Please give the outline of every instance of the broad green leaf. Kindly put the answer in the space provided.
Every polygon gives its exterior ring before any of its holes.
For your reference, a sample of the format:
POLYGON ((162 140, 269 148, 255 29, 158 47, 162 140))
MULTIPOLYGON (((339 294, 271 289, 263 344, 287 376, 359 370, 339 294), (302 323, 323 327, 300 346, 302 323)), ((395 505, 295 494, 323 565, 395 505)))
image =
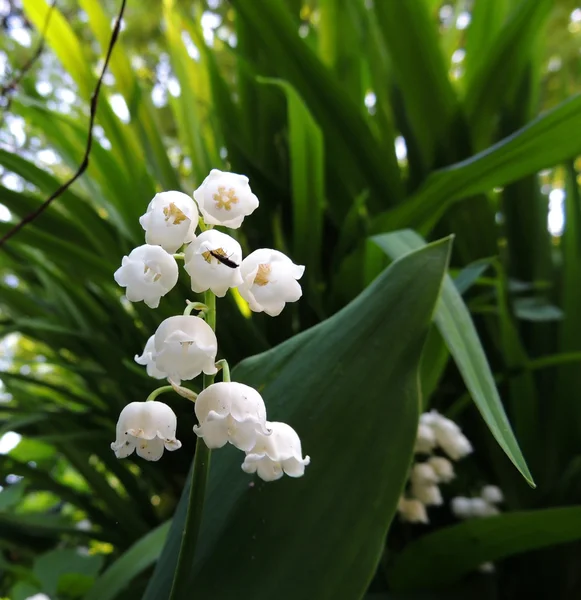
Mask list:
MULTIPOLYGON (((508 419, 501 400, 486 356, 469 312, 451 278, 446 276, 443 283, 442 293, 434 318, 436 324, 450 351, 463 378, 464 382, 487 425, 501 447, 529 484, 534 487, 534 483, 508 419)), ((413 231, 405 230, 372 238, 393 260, 426 245, 421 237, 413 231)))
MULTIPOLYGON (((448 261, 451 240, 442 240, 391 264, 359 297, 336 315, 264 354, 246 360, 233 371, 233 378, 258 388, 266 401, 270 419, 289 422, 301 436, 304 453, 312 457, 303 479, 286 479, 268 484, 244 475, 240 468, 241 454, 231 447, 214 452, 197 556, 184 587, 195 590, 200 597, 267 599, 283 590, 288 598, 355 598, 363 595, 382 553, 385 536, 405 481, 415 438, 420 401, 417 376, 420 354, 448 261)), ((144 598, 148 600, 167 598, 182 535, 186 489, 175 517, 168 541, 144 598)))
POLYGON ((463 161, 432 173, 418 191, 402 205, 378 216, 373 222, 372 230, 377 233, 405 227, 413 227, 428 232, 451 205, 459 201, 517 180, 522 177, 559 163, 581 153, 581 96, 576 95, 543 114, 526 126, 489 148, 463 161))
POLYGON ((53 550, 42 555, 37 558, 34 563, 33 572, 46 594, 55 595, 59 586, 59 579, 64 575, 74 573, 94 577, 101 569, 105 558, 101 555, 85 556, 79 554, 76 549, 68 549, 62 548, 53 550))
POLYGON ((134 578, 155 563, 161 552, 170 528, 171 520, 154 529, 139 540, 110 566, 95 582, 91 590, 85 595, 84 600, 113 600, 128 586, 134 578))
POLYGON ((325 207, 325 170, 323 136, 320 128, 296 90, 287 82, 278 79, 258 78, 259 82, 280 87, 286 96, 288 116, 290 160, 293 208, 293 262, 307 266, 307 275, 312 272, 311 278, 316 279, 320 272, 322 241, 323 212, 325 207))
POLYGON ((515 512, 482 519, 473 519, 457 525, 437 530, 408 545, 396 558, 389 576, 390 586, 395 590, 429 589, 433 587, 451 584, 486 561, 495 561, 517 554, 536 550, 581 539, 581 506, 521 512, 515 512))

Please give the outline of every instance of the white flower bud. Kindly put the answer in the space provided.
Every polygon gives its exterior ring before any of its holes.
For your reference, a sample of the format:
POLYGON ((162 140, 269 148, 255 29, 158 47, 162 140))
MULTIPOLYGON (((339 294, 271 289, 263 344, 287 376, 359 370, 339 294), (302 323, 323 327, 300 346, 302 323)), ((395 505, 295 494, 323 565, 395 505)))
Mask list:
POLYGON ((212 169, 210 173, 194 193, 194 198, 197 203, 205 223, 209 225, 220 225, 235 229, 240 227, 245 217, 251 214, 260 205, 257 197, 252 193, 246 176, 228 172, 212 169))
POLYGON ((475 517, 488 517, 500 514, 499 513, 499 510, 494 506, 490 504, 480 497, 476 497, 471 499, 471 515, 475 517))
POLYGON ((200 393, 195 403, 195 413, 200 425, 194 427, 194 431, 198 437, 202 438, 208 447, 213 449, 222 447, 228 442, 243 451, 248 451, 254 447, 260 434, 269 434, 266 424, 266 410, 264 402, 260 394, 254 389, 246 385, 235 382, 220 382, 211 385, 200 393))
POLYGON ((438 483, 438 476, 434 468, 426 462, 414 464, 410 475, 410 480, 413 485, 426 485, 438 483))
POLYGON ((164 379, 168 376, 158 369, 153 359, 153 355, 155 351, 154 335, 151 335, 146 344, 142 356, 135 355, 134 359, 136 363, 141 365, 146 366, 147 375, 156 379, 164 379))
POLYGON ((435 435, 431 427, 423 423, 419 423, 417 435, 414 449, 414 453, 421 453, 428 454, 432 452, 436 445, 436 440, 435 435))
POLYGON ((169 191, 156 194, 148 206, 146 213, 140 217, 139 221, 146 233, 146 243, 160 246, 170 253, 175 253, 183 244, 194 240, 199 217, 196 204, 188 195, 177 191, 169 191))
POLYGON ((427 513, 425 505, 417 499, 413 499, 401 497, 398 503, 398 511, 402 520, 412 523, 429 523, 429 519, 427 513))
POLYGON ((411 488, 411 495, 427 506, 434 505, 439 505, 443 504, 443 499, 439 487, 434 484, 416 484, 412 483, 411 488))
POLYGON ((301 278, 305 270, 304 266, 296 265, 285 255, 279 251, 268 249, 260 249, 253 252, 242 261, 241 270, 243 283, 239 288, 240 295, 249 303, 250 309, 255 312, 265 312, 271 316, 279 315, 287 302, 296 302, 302 295, 302 289, 297 280, 301 278))
POLYGON ((295 430, 286 423, 276 422, 267 422, 266 427, 271 432, 267 435, 259 435, 255 445, 247 454, 241 468, 247 473, 257 473, 259 477, 265 481, 273 481, 282 477, 284 473, 292 477, 300 477, 304 475, 305 468, 310 462, 310 456, 303 458, 300 439, 295 430))
POLYGON ((487 485, 482 488, 481 497, 487 502, 491 504, 499 504, 504 501, 504 497, 502 492, 500 488, 496 486, 492 485, 487 485))
POLYGON ((203 372, 209 375, 216 374, 215 358, 217 351, 217 340, 214 331, 204 320, 198 317, 190 315, 186 316, 175 316, 165 319, 158 328, 154 336, 155 352, 152 357, 156 368, 167 375, 167 377, 179 385, 181 381, 193 379, 203 372))
POLYGON ((428 464, 432 467, 436 474, 438 479, 438 483, 447 483, 453 480, 455 476, 453 465, 449 460, 443 457, 433 456, 428 459, 428 464))
POLYGON ((433 428, 437 443, 452 460, 458 460, 462 458, 473 451, 472 447, 468 439, 462 434, 461 430, 456 423, 438 413, 437 411, 433 410, 420 416, 420 422, 433 428))
POLYGON ((470 518, 474 516, 472 510, 472 503, 471 499, 463 496, 459 496, 451 499, 451 509, 453 514, 459 519, 466 519, 470 518))
POLYGON ((151 308, 158 308, 161 297, 168 293, 176 284, 178 280, 178 267, 174 258, 159 246, 146 244, 136 248, 127 256, 123 257, 121 266, 114 274, 115 281, 121 286, 126 288, 126 296, 129 301, 134 302, 143 301, 151 308))
POLYGON ((172 451, 180 448, 181 444, 175 437, 177 422, 176 416, 169 406, 161 402, 151 401, 147 402, 133 402, 127 405, 120 414, 116 428, 116 440, 110 445, 117 458, 124 458, 128 456, 136 449, 138 456, 150 461, 156 461, 160 459, 165 449, 172 451))
POLYGON ((209 289, 219 297, 223 297, 229 288, 236 287, 243 283, 240 271, 240 264, 242 260, 242 252, 240 244, 230 236, 215 230, 207 230, 199 235, 187 248, 185 252, 185 269, 191 277, 191 286, 193 291, 197 293, 204 292, 209 289))

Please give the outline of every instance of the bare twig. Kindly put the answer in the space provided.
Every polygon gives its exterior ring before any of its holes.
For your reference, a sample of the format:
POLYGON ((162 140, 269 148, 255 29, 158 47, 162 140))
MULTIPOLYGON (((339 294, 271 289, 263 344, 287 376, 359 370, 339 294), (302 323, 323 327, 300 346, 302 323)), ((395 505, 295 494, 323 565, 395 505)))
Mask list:
POLYGON ((87 142, 83 158, 81 163, 74 175, 63 184, 41 204, 39 208, 29 214, 25 217, 15 226, 6 233, 0 240, 0 247, 4 245, 7 241, 24 227, 35 219, 47 209, 50 204, 70 187, 85 171, 89 164, 89 158, 92 146, 93 138, 93 129, 96 116, 99 95, 104 76, 106 72, 114 46, 118 38, 121 28, 121 24, 125 9, 126 4, 126 0, 122 0, 120 9, 116 20, 113 29, 103 66, 95 88, 91 97, 89 124, 87 142))
POLYGON ((48 29, 52 15, 56 5, 56 0, 52 0, 48 10, 42 30, 39 42, 35 51, 27 61, 7 83, 0 86, 0 106, 6 111, 9 109, 11 101, 11 93, 15 91, 23 78, 33 66, 40 57, 44 50, 46 33, 48 29))

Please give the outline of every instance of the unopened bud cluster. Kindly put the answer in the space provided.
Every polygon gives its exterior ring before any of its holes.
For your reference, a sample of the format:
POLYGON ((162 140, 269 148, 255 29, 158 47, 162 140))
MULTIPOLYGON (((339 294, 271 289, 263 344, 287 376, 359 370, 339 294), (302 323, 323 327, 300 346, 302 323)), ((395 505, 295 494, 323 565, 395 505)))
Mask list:
POLYGON ((454 469, 452 461, 457 461, 472 452, 472 446, 457 424, 434 410, 420 416, 417 435, 414 450, 414 455, 420 455, 412 466, 409 479, 407 492, 400 499, 398 505, 398 512, 402 520, 414 523, 429 523, 427 507, 434 505, 441 505, 443 500, 439 485, 450 482, 455 476, 454 469), (438 450, 447 456, 442 456, 435 454, 438 450))
MULTIPOLYGON (((272 249, 258 249, 244 258, 240 244, 231 236, 212 228, 217 225, 235 229, 258 207, 259 201, 250 188, 247 176, 213 170, 191 197, 183 193, 172 191, 156 194, 139 221, 145 231, 145 244, 130 252, 114 275, 116 282, 126 288, 126 298, 132 302, 144 301, 151 308, 157 308, 162 297, 176 285, 179 273, 176 259, 182 259, 194 293, 210 292, 222 298, 230 288, 236 288, 249 305, 250 310, 278 316, 287 302, 295 302, 303 295, 299 281, 305 269, 280 252, 272 249), (199 224, 203 232, 195 235, 199 224)), ((210 448, 219 448, 229 443, 247 453, 241 468, 268 481, 278 479, 285 473, 292 477, 301 477, 310 459, 302 456, 301 442, 296 432, 288 424, 268 421, 264 400, 256 390, 241 383, 226 381, 211 384, 197 396, 180 384, 202 374, 213 375, 217 373, 216 357, 218 344, 214 329, 205 321, 204 305, 200 306, 200 317, 186 313, 165 319, 148 340, 141 356, 136 356, 134 361, 146 367, 148 376, 157 379, 166 379, 179 394, 195 401, 195 413, 199 423, 193 430, 210 448)), ((177 422, 174 412, 165 404, 154 400, 155 391, 150 401, 131 402, 122 411, 117 424, 116 441, 110 445, 119 459, 128 456, 135 450, 140 457, 154 461, 160 459, 164 450, 177 450, 182 444, 175 437, 177 422)))

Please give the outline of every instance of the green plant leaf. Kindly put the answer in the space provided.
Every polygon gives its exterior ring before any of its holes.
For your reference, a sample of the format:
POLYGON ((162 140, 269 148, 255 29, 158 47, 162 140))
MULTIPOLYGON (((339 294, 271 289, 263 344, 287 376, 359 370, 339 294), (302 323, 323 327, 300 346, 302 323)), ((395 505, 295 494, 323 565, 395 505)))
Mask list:
POLYGON ((135 543, 104 572, 95 582, 91 590, 85 595, 84 600, 112 600, 130 584, 132 580, 155 562, 158 558, 161 552, 170 528, 171 521, 167 521, 144 536, 135 543))
POLYGON ((323 214, 325 202, 324 194, 325 186, 324 171, 325 167, 323 138, 321 130, 297 91, 288 82, 278 79, 258 78, 259 82, 280 87, 286 96, 288 116, 290 160, 293 207, 293 259, 296 263, 306 265, 307 273, 312 272, 312 277, 316 279, 320 271, 319 261, 321 257, 323 214))
POLYGON ((372 232, 379 233, 409 226, 426 232, 434 226, 450 206, 456 202, 517 180, 524 176, 555 165, 581 153, 581 95, 576 95, 563 102, 553 109, 542 114, 523 128, 489 148, 461 162, 433 172, 418 191, 403 204, 376 217, 372 224, 372 232))
MULTIPOLYGON (((467 387, 484 420, 501 447, 529 484, 534 487, 534 483, 507 417, 485 354, 469 312, 451 278, 446 275, 440 300, 434 319, 453 357, 467 387)), ((394 260, 425 245, 424 240, 412 230, 404 230, 371 238, 394 260)))
POLYGON ((104 555, 83 556, 74 549, 68 549, 62 548, 53 550, 42 555, 37 558, 34 563, 33 572, 45 592, 51 595, 56 594, 59 584, 59 580, 63 575, 70 574, 79 574, 94 577, 102 567, 104 560, 104 555))
MULTIPOLYGON (((270 419, 290 422, 301 436, 304 451, 313 459, 303 478, 294 481, 289 478, 270 484, 248 478, 240 469, 241 454, 231 447, 214 452, 197 556, 187 581, 200 597, 266 599, 283 590, 285 597, 360 598, 372 577, 382 551, 386 533, 407 475, 415 438, 419 409, 418 368, 420 356, 449 256, 449 238, 412 253, 391 265, 357 299, 331 318, 263 354, 246 360, 233 371, 234 379, 252 385, 264 395, 270 419)), ((145 595, 144 600, 159 600, 168 596, 182 535, 186 488, 167 543, 145 595)))
POLYGON ((431 533, 408 545, 396 558, 389 575, 390 586, 395 590, 427 589, 452 583, 487 561, 494 561, 517 554, 581 539, 581 507, 570 507, 511 513, 482 519, 475 519, 431 533))

